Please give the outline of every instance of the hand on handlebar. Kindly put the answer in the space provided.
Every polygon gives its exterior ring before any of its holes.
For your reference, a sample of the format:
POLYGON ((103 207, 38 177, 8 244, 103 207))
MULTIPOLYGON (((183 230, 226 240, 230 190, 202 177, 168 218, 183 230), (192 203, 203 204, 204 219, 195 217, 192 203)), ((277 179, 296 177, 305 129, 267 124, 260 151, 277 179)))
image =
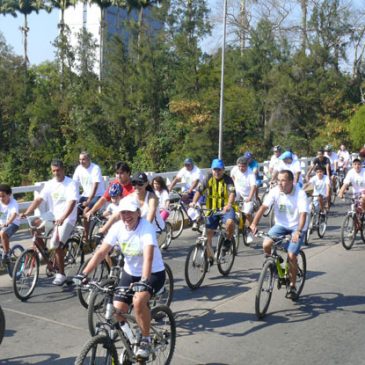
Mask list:
POLYGON ((134 292, 142 292, 151 290, 153 288, 149 285, 148 281, 140 281, 131 284, 131 290, 132 288, 134 292))
POLYGON ((73 279, 72 279, 75 285, 80 286, 87 285, 89 281, 87 275, 81 273, 73 277, 73 279))

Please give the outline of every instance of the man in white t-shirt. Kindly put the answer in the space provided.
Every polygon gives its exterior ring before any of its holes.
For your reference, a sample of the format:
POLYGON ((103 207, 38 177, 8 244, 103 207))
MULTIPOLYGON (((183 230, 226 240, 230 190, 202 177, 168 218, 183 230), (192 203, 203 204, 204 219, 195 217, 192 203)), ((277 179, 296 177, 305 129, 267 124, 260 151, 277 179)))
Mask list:
POLYGON ((338 194, 341 199, 351 183, 353 195, 360 197, 361 206, 364 212, 365 210, 365 168, 362 169, 361 160, 357 158, 353 160, 352 167, 353 167, 347 174, 344 181, 343 185, 338 194))
POLYGON ((293 173, 294 179, 294 185, 299 184, 299 186, 302 186, 302 179, 300 162, 298 159, 294 160, 293 154, 289 151, 285 151, 284 153, 280 155, 279 159, 280 161, 276 166, 276 170, 274 170, 274 173, 272 179, 273 183, 278 175, 278 173, 284 170, 289 170, 293 173))
POLYGON ((346 149, 345 145, 343 144, 341 144, 339 149, 337 153, 339 161, 338 162, 339 168, 341 163, 341 166, 344 170, 345 171, 349 168, 350 164, 350 154, 346 149))
POLYGON ((278 145, 273 147, 273 154, 271 157, 269 164, 269 173, 270 177, 272 176, 275 170, 277 170, 277 167, 280 162, 280 160, 279 158, 282 153, 282 149, 280 145, 278 145))
POLYGON ((185 184, 182 188, 183 195, 182 200, 187 203, 191 202, 198 184, 203 181, 203 175, 200 169, 196 166, 191 158, 187 158, 184 162, 184 168, 180 169, 176 177, 174 178, 169 187, 170 193, 178 182, 182 182, 185 184))
POLYGON ((48 209, 53 215, 55 219, 55 229, 58 229, 59 241, 59 245, 56 249, 56 259, 59 269, 59 273, 56 274, 53 283, 55 285, 64 285, 66 278, 64 271, 64 253, 63 246, 69 238, 73 230, 77 217, 77 209, 76 204, 79 198, 78 190, 75 181, 65 175, 64 166, 62 160, 53 160, 51 163, 51 168, 53 179, 46 182, 38 197, 36 198, 26 210, 22 217, 25 217, 31 213, 44 201, 48 204, 48 209))
POLYGON ((328 176, 324 174, 324 169, 320 166, 315 167, 315 174, 304 187, 304 190, 308 185, 312 184, 313 188, 313 200, 314 204, 319 204, 320 212, 325 213, 325 204, 328 210, 330 206, 330 197, 331 189, 330 180, 328 176))
MULTIPOLYGON (((297 262, 297 256, 304 241, 306 232, 305 231, 306 217, 309 211, 308 200, 305 192, 298 186, 293 184, 294 178, 293 173, 289 170, 284 170, 279 172, 278 177, 278 186, 271 189, 262 205, 256 214, 250 227, 254 235, 257 231, 257 226, 262 216, 269 206, 273 206, 275 218, 275 224, 268 232, 269 236, 275 239, 284 235, 291 234, 291 241, 287 248, 289 262, 290 280, 290 285, 288 295, 291 299, 297 299, 298 295, 296 290, 297 262)), ((266 238, 263 243, 263 248, 266 255, 270 255, 273 242, 272 238, 266 238)))
MULTIPOLYGON (((75 170, 73 177, 73 179, 76 183, 80 185, 83 191, 79 201, 80 205, 78 212, 80 214, 86 214, 95 204, 104 193, 105 189, 104 183, 100 167, 91 161, 89 153, 84 151, 79 154, 79 161, 80 163, 75 170)), ((83 223, 85 230, 84 237, 87 239, 89 236, 89 223, 87 219, 83 219, 83 223)))

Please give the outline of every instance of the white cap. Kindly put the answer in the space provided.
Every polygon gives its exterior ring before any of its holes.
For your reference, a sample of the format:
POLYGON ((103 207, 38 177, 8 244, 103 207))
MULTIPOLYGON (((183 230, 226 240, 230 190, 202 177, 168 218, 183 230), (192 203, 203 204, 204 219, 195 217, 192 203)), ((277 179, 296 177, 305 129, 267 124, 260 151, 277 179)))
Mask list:
POLYGON ((130 211, 134 212, 141 207, 140 206, 140 205, 136 198, 131 196, 127 196, 121 200, 118 207, 120 212, 123 211, 130 211))

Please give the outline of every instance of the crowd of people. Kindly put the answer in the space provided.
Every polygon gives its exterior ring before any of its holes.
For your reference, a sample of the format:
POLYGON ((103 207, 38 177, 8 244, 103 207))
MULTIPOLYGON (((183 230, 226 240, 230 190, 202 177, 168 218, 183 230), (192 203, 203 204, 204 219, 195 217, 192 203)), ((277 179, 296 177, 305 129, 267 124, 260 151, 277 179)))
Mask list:
MULTIPOLYGON (((165 284, 165 271, 161 252, 157 244, 156 232, 163 230, 169 215, 170 194, 180 182, 183 203, 193 208, 204 202, 206 208, 213 212, 206 221, 207 235, 207 255, 211 264, 215 259, 211 240, 221 219, 227 233, 222 249, 229 249, 235 230, 237 209, 242 209, 247 218, 247 223, 252 233, 256 233, 259 222, 268 207, 273 207, 275 222, 263 243, 264 254, 270 255, 273 239, 290 233, 291 239, 287 248, 289 260, 290 279, 289 298, 296 299, 297 254, 304 242, 309 204, 306 190, 313 189, 313 200, 319 204, 320 212, 324 214, 330 209, 330 195, 336 185, 337 169, 343 169, 346 175, 343 185, 337 193, 340 198, 350 186, 360 198, 362 208, 365 212, 365 148, 361 149, 360 154, 353 159, 342 143, 336 154, 331 145, 320 148, 304 175, 297 155, 289 148, 284 149, 274 145, 266 176, 272 188, 256 213, 254 209, 263 177, 258 164, 252 153, 248 151, 238 158, 235 166, 227 173, 223 160, 217 159, 212 160, 210 172, 206 177, 191 158, 186 158, 183 166, 169 185, 161 176, 155 176, 150 182, 145 172, 132 173, 127 163, 119 162, 115 164, 115 178, 105 187, 100 167, 91 161, 90 155, 85 151, 80 153, 78 165, 72 178, 65 175, 65 169, 62 160, 53 160, 50 167, 53 178, 45 183, 39 195, 23 213, 19 214, 18 205, 8 184, 0 184, 0 237, 3 248, 3 262, 9 259, 9 239, 19 229, 20 219, 29 216, 45 201, 53 216, 58 233, 56 252, 58 271, 53 281, 54 285, 63 285, 66 280, 64 269, 64 253, 63 246, 71 235, 79 215, 84 227, 84 241, 88 240, 90 218, 102 208, 107 222, 102 228, 99 235, 103 242, 89 263, 76 278, 80 283, 86 283, 88 274, 109 254, 115 244, 119 244, 126 260, 120 282, 121 287, 136 283, 140 289, 133 298, 135 314, 143 335, 137 357, 148 358, 151 339, 150 334, 150 311, 148 305, 149 298, 165 284)), ((122 312, 127 310, 131 298, 117 296, 113 305, 122 312)), ((120 326, 124 325, 123 315, 118 315, 120 326)))

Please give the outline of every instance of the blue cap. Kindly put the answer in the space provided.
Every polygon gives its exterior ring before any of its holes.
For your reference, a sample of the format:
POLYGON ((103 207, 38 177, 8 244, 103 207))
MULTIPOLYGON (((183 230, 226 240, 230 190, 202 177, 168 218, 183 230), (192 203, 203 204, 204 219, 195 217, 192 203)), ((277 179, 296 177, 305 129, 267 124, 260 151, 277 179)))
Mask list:
POLYGON ((292 153, 290 151, 286 151, 280 155, 279 159, 282 160, 289 158, 292 159, 293 157, 292 158, 292 153))
POLYGON ((193 160, 190 158, 186 158, 184 161, 184 165, 193 165, 193 160))
POLYGON ((252 157, 252 153, 248 151, 244 153, 244 158, 249 159, 253 158, 252 157))
POLYGON ((223 160, 219 159, 214 159, 212 162, 211 168, 214 169, 223 169, 224 167, 224 165, 223 160))

